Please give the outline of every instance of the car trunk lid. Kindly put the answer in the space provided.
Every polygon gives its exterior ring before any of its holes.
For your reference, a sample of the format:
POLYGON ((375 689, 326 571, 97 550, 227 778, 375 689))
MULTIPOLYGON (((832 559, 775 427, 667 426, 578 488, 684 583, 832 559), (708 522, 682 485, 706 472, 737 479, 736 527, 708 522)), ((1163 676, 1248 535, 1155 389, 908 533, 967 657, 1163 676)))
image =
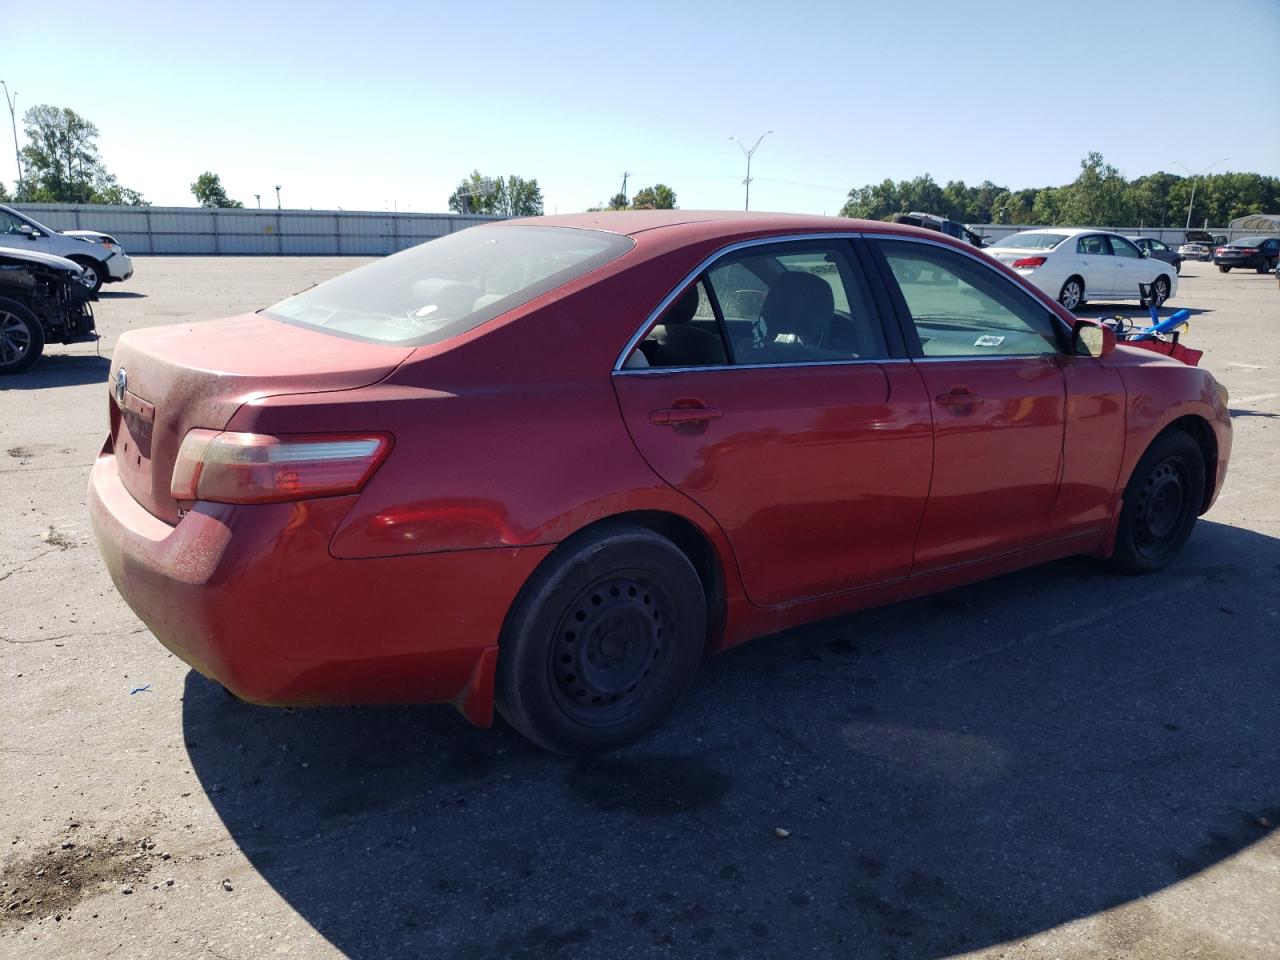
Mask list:
POLYGON ((133 331, 123 336, 115 348, 108 384, 111 434, 121 480, 132 496, 154 516, 175 524, 181 514, 169 491, 173 466, 184 435, 193 428, 223 429, 242 404, 265 396, 354 389, 382 380, 412 353, 412 348, 357 341, 286 324, 255 313, 222 320, 133 331))

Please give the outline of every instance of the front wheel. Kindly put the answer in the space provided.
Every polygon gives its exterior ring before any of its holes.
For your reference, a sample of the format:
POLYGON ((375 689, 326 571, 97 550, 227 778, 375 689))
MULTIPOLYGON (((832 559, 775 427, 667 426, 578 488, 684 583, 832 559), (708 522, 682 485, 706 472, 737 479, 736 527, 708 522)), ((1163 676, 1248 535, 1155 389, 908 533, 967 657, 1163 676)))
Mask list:
POLYGON ((1072 312, 1084 302, 1084 283, 1077 277, 1071 277, 1064 284, 1060 292, 1058 302, 1072 312))
POLYGON ((707 604, 701 582, 690 560, 672 542, 641 526, 612 522, 561 545, 527 583, 509 614, 499 642, 496 690, 498 711, 519 731, 544 749, 567 755, 588 755, 610 750, 636 739, 667 714, 690 683, 704 650, 707 631, 707 604))
POLYGON ((1203 502, 1206 466, 1199 447, 1190 436, 1178 429, 1157 437, 1138 463, 1124 493, 1114 553, 1110 562, 1116 569, 1130 573, 1145 573, 1157 571, 1167 565, 1181 549, 1191 534, 1203 502))
POLYGON ((86 257, 77 257, 70 258, 81 267, 83 271, 79 281, 94 294, 98 293, 106 277, 106 265, 86 257))
POLYGON ((1231 267, 1223 265, 1219 265, 1218 268, 1220 272, 1225 273, 1230 273, 1231 267))
POLYGON ((38 319, 28 308, 14 301, 0 300, 0 375, 15 374, 28 369, 42 354, 45 344, 44 330, 38 319))
POLYGON ((1154 306, 1159 307, 1165 303, 1169 296, 1170 290, 1170 280, 1166 277, 1162 275, 1157 277, 1152 286, 1152 295, 1154 306))
POLYGON ((1263 260, 1256 269, 1258 274, 1265 274, 1271 271, 1275 265, 1273 261, 1267 260, 1263 260))

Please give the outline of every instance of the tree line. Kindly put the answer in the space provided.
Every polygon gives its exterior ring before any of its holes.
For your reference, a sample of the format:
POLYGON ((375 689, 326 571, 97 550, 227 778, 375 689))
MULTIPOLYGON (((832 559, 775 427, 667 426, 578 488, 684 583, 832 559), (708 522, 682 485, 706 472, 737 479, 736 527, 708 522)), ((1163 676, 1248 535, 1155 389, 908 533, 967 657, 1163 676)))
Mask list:
POLYGON ((957 180, 940 185, 928 174, 897 182, 890 180, 851 189, 840 215, 882 221, 897 213, 915 211, 934 213, 963 223, 1116 227, 1125 226, 1184 227, 1190 206, 1192 225, 1225 226, 1230 220, 1251 214, 1280 212, 1280 178, 1252 173, 1224 173, 1192 178, 1158 171, 1129 181, 1099 153, 1091 152, 1081 162, 1081 172, 1074 182, 1061 186, 1013 190, 986 180, 974 187, 957 180))

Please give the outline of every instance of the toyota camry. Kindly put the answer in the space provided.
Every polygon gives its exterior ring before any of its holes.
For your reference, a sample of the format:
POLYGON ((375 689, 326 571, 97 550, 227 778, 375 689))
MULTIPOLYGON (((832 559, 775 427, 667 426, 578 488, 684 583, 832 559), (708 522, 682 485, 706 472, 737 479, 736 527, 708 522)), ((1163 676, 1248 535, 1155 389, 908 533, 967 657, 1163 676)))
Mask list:
POLYGON ((1173 560, 1222 487, 1232 441, 1225 392, 1209 373, 1151 345, 1117 345, 1111 329, 1075 316, 1013 270, 959 240, 909 226, 820 217, 655 211, 534 218, 473 227, 362 267, 247 316, 128 332, 117 342, 107 390, 108 436, 91 472, 88 509, 115 586, 164 646, 242 699, 267 704, 449 702, 480 726, 499 714, 538 745, 570 755, 610 749, 637 737, 672 709, 704 655, 794 625, 946 588, 1068 555, 1091 555, 1124 572, 1155 572, 1173 560))

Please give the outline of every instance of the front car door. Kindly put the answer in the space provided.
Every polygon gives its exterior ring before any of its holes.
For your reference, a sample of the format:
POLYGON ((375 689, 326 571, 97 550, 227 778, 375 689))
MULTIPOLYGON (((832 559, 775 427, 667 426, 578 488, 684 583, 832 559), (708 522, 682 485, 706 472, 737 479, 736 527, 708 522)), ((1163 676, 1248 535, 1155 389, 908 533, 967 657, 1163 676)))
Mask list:
POLYGON ((912 547, 929 492, 933 442, 929 400, 909 360, 890 306, 867 278, 868 256, 860 241, 834 236, 827 238, 749 242, 722 250, 660 304, 636 348, 620 361, 612 377, 622 412, 635 444, 655 472, 706 510, 723 528, 733 548, 747 595, 756 605, 771 606, 834 594, 910 575, 912 547))
POLYGON ((8 247, 21 250, 50 253, 50 238, 32 228, 24 220, 0 209, 0 247, 8 247))
POLYGON ((1115 269, 1114 294, 1122 298, 1135 299, 1140 298, 1140 284, 1152 282, 1161 271, 1160 262, 1152 258, 1144 258, 1141 251, 1131 241, 1118 235, 1112 235, 1106 238, 1109 242, 1112 250, 1115 269))
POLYGON ((932 487, 916 543, 914 573, 921 574, 1011 553, 1056 539, 1051 518, 1060 483, 1066 410, 1064 377, 1057 360, 1069 341, 1048 309, 991 265, 975 256, 926 240, 883 237, 872 241, 899 313, 913 361, 933 405, 935 448, 932 487))

